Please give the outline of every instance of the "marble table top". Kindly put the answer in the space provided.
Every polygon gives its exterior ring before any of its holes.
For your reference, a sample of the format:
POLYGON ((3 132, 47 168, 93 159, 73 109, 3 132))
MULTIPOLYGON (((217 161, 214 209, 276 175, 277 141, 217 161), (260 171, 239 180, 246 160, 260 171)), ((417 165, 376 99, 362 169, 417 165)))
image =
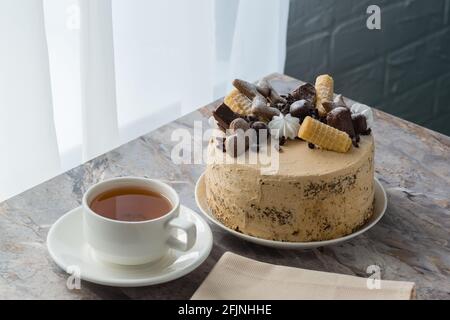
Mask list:
MULTIPOLYGON (((205 167, 201 164, 174 164, 170 157, 172 148, 178 141, 171 141, 171 131, 181 128, 192 132, 194 121, 202 121, 205 127, 215 102, 128 143, 76 168, 58 176, 0 204, 0 299, 189 299, 224 252, 229 251, 262 261, 282 265, 367 277, 366 267, 375 264, 381 267, 381 279, 413 281, 417 284, 417 299, 450 299, 450 138, 377 110, 373 131, 376 144, 375 168, 377 176, 386 189, 388 197, 387 213, 377 225, 366 233, 343 244, 306 251, 272 249, 245 242, 213 226, 214 244, 211 254, 203 264, 189 275, 166 284, 137 288, 114 288, 83 282, 80 289, 69 290, 66 286, 67 276, 51 259, 46 248, 46 235, 51 225, 64 213, 80 205, 83 192, 92 184, 105 178, 128 175, 143 176, 161 179, 171 184, 179 193, 183 204, 198 211, 194 198, 194 186, 205 167)), ((299 81, 283 75, 275 74, 268 77, 279 92, 287 92, 298 86, 299 81)))

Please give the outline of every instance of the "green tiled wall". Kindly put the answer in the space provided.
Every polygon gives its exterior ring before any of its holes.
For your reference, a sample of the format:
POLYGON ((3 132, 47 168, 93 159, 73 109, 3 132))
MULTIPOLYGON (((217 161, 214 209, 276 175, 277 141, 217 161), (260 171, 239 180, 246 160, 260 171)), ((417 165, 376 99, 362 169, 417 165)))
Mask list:
POLYGON ((287 55, 285 73, 304 80, 313 81, 316 74, 331 73, 335 79, 336 91, 355 99, 388 112, 450 136, 450 0, 390 0, 369 1, 365 0, 291 0, 288 26, 287 45, 287 55), (377 4, 381 9, 381 30, 369 30, 366 26, 367 15, 366 10, 370 4, 377 4))

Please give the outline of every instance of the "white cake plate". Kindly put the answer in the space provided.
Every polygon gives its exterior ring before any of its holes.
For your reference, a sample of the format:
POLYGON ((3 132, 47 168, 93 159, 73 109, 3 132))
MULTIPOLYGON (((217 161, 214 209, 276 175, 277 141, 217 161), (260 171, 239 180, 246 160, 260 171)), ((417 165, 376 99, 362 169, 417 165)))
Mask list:
POLYGON ((282 249, 309 249, 331 245, 335 245, 351 239, 365 232, 374 226, 382 217, 386 211, 387 203, 387 197, 384 189, 380 182, 375 177, 375 193, 374 212, 371 218, 362 226, 356 231, 346 236, 330 240, 307 242, 288 242, 269 240, 264 239, 244 234, 236 231, 226 226, 216 219, 208 207, 206 199, 206 188, 204 180, 204 174, 202 174, 196 184, 195 197, 198 206, 204 215, 214 224, 235 236, 250 242, 270 247, 282 249))

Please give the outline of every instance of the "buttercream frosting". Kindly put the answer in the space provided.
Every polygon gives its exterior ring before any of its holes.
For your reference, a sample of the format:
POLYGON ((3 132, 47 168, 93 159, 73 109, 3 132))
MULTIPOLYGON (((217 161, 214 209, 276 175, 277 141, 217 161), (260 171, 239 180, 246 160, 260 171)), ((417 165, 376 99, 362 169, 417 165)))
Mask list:
MULTIPOLYGON (((359 148, 352 147, 348 153, 340 153, 318 149, 311 150, 305 141, 293 140, 286 142, 279 154, 279 168, 271 174, 264 174, 261 163, 238 163, 240 159, 228 158, 226 165, 223 161, 224 155, 211 142, 208 149, 208 163, 205 176, 208 203, 214 215, 224 224, 241 232, 262 238, 283 241, 311 241, 331 239, 348 234, 360 226, 372 215, 374 194, 374 172, 373 165, 374 147, 373 136, 361 136, 359 148)), ((254 152, 250 150, 246 153, 254 152)))

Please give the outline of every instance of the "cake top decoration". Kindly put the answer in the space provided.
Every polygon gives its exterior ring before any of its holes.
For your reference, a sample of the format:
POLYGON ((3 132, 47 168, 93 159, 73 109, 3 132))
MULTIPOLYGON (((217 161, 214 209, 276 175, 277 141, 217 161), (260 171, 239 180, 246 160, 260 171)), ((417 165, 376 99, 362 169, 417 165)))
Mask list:
POLYGON ((252 102, 249 98, 239 91, 239 90, 235 88, 224 98, 224 102, 230 109, 236 113, 246 116, 251 114, 251 110, 252 102))
POLYGON ((327 120, 327 124, 339 130, 346 132, 351 138, 355 137, 355 132, 352 121, 350 109, 343 107, 337 107, 328 112, 326 120, 327 120))
POLYGON ((296 139, 300 126, 299 122, 300 122, 299 118, 294 117, 289 114, 285 115, 281 114, 278 116, 274 116, 268 125, 270 132, 274 137, 278 139, 284 137, 290 139, 296 139))
MULTIPOLYGON (((349 107, 341 95, 334 95, 334 79, 329 75, 325 74, 317 77, 314 85, 310 83, 304 83, 290 93, 280 95, 266 78, 255 84, 236 78, 232 83, 234 87, 224 100, 213 113, 214 121, 211 126, 218 127, 226 134, 219 144, 229 147, 228 154, 235 157, 249 149, 249 146, 257 145, 254 149, 259 150, 259 134, 248 136, 256 136, 255 141, 243 141, 237 131, 253 130, 257 133, 264 129, 268 134, 281 141, 280 146, 284 144, 287 139, 294 140, 298 137, 306 141, 311 149, 319 148, 341 152, 347 152, 352 144, 357 148, 360 141, 360 135, 367 135, 371 133, 371 127, 373 123, 373 116, 371 108, 363 104, 356 103, 349 107), (241 142, 242 148, 236 148, 230 144, 236 142, 241 142), (334 142, 338 146, 332 146, 334 142)), ((291 143, 305 143, 301 141, 292 141, 291 143)))
POLYGON ((301 100, 303 99, 315 104, 316 98, 316 91, 315 87, 311 84, 310 83, 306 83, 300 86, 292 92, 292 97, 296 100, 301 100))
POLYGON ((253 114, 257 116, 260 120, 264 120, 269 121, 275 116, 279 115, 280 114, 280 110, 274 107, 270 107, 267 103, 267 101, 264 97, 260 96, 255 96, 252 103, 252 107, 251 109, 253 114))
POLYGON ((366 119, 367 127, 368 129, 372 127, 373 123, 373 115, 372 111, 370 107, 364 104, 358 103, 354 103, 351 107, 351 112, 354 114, 362 114, 366 119))
POLYGON ((356 114, 352 114, 352 121, 354 129, 356 134, 359 134, 366 135, 370 133, 370 128, 368 128, 367 123, 366 117, 363 115, 358 113, 356 114))
POLYGON ((279 93, 271 86, 270 82, 265 79, 261 79, 258 83, 256 87, 258 91, 259 92, 270 101, 271 104, 279 104, 277 103, 283 104, 287 102, 285 98, 279 95, 279 93))
POLYGON ((327 111, 323 105, 324 102, 330 102, 333 100, 334 88, 334 81, 332 77, 326 74, 325 75, 321 75, 316 78, 315 86, 316 92, 316 107, 318 110, 320 116, 325 116, 327 113, 327 111))
POLYGON ((341 107, 348 108, 348 107, 343 99, 342 95, 340 94, 333 99, 333 101, 324 101, 322 104, 325 109, 327 112, 328 113, 332 111, 334 109, 341 107))
POLYGON ((292 103, 290 106, 290 115, 297 118, 302 119, 303 119, 307 116, 312 114, 314 107, 313 103, 309 100, 302 99, 292 103))
POLYGON ((298 135, 299 137, 324 149, 344 153, 350 149, 352 142, 348 134, 344 132, 334 128, 326 124, 307 116, 300 127, 298 135))
POLYGON ((244 132, 251 128, 250 127, 249 123, 244 119, 242 118, 237 118, 230 123, 230 128, 229 128, 234 134, 237 130, 241 130, 244 132))
POLYGON ((219 105, 215 111, 213 111, 213 116, 217 122, 218 126, 224 131, 229 128, 230 123, 235 119, 239 117, 236 113, 231 110, 228 106, 223 103, 219 105))

